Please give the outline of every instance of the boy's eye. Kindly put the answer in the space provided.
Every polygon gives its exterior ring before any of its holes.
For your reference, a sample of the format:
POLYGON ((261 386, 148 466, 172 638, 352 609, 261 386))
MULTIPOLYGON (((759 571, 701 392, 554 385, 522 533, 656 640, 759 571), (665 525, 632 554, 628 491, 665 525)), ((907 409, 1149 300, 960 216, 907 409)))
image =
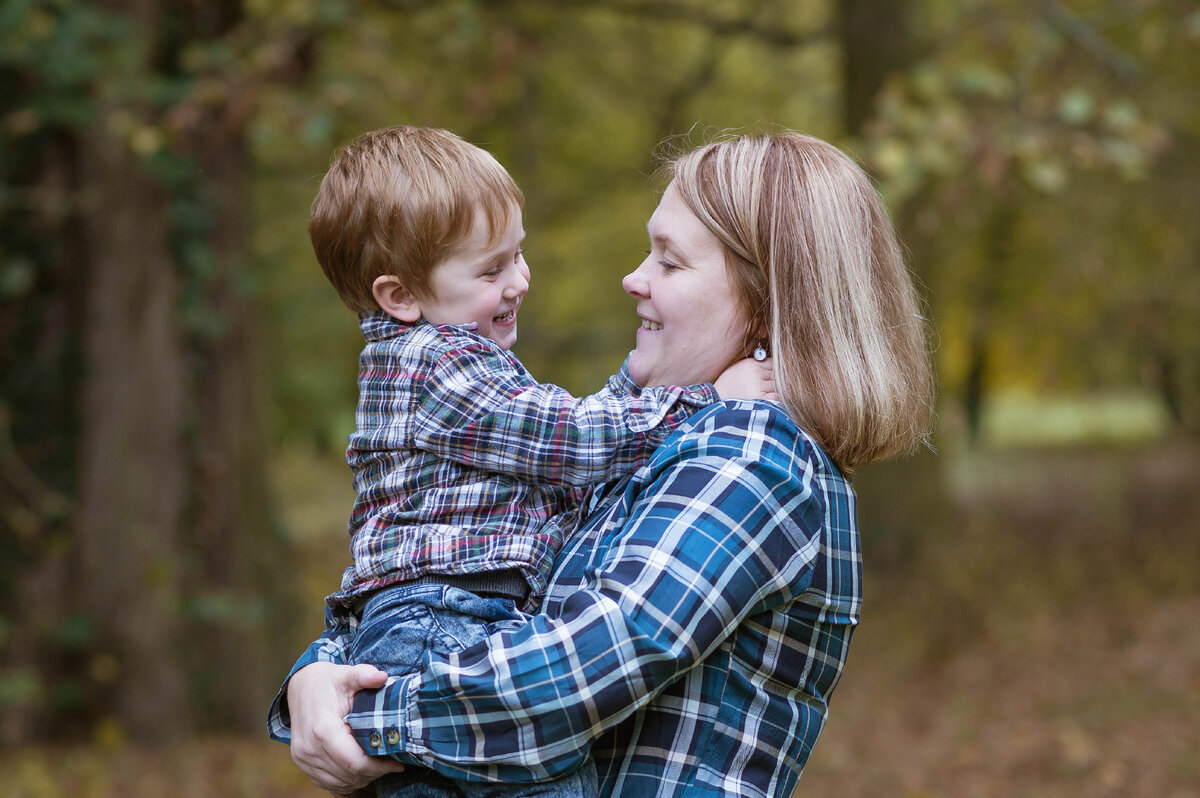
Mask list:
POLYGON ((523 256, 525 251, 523 247, 522 249, 518 249, 514 255, 513 262, 516 263, 520 261, 523 256))

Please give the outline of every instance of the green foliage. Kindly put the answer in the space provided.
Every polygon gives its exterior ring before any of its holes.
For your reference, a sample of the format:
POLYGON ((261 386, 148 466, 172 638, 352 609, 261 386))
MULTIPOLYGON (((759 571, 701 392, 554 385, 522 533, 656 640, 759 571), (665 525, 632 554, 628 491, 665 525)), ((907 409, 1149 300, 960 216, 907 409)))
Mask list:
POLYGON ((689 131, 773 124, 830 132, 836 118, 834 44, 824 32, 828 8, 820 2, 762 6, 757 24, 813 46, 779 46, 722 21, 751 18, 752 3, 623 6, 600 2, 573 9, 544 3, 361 3, 324 40, 313 83, 267 97, 252 132, 258 162, 256 252, 264 265, 267 308, 280 323, 271 328, 279 435, 340 445, 350 428, 355 358, 361 343, 352 319, 323 280, 306 241, 307 209, 331 151, 364 130, 399 123, 445 126, 495 153, 526 192, 527 247, 534 283, 523 314, 517 352, 538 377, 590 393, 618 366, 633 342, 633 308, 620 289, 620 277, 635 267, 645 251, 644 228, 658 190, 651 153, 664 137, 689 131))
MULTIPOLYGON (((0 312, 0 549, 0 610, 16 629, 0 651, 0 664, 16 663, 13 685, 24 685, 4 708, 6 730, 13 727, 8 717, 83 718, 107 702, 106 693, 132 670, 115 657, 126 641, 98 638, 93 629, 101 620, 112 631, 105 606, 71 610, 82 599, 65 590, 41 602, 37 591, 71 579, 79 565, 78 536, 94 534, 86 519, 72 517, 85 418, 81 411, 84 377, 97 364, 85 361, 91 275, 91 244, 106 203, 121 206, 122 187, 89 185, 100 140, 137 157, 128 177, 131 195, 147 188, 161 192, 176 280, 178 320, 189 359, 179 371, 206 392, 216 392, 205 347, 227 335, 230 311, 218 308, 220 291, 244 298, 256 285, 243 257, 216 256, 216 209, 224 188, 207 170, 213 152, 238 152, 238 114, 253 110, 253 94, 270 82, 288 79, 292 55, 307 34, 280 22, 298 18, 271 2, 262 8, 265 20, 242 21, 236 3, 210 9, 169 3, 137 7, 66 0, 14 1, 0 5, 0 312), (32 671, 43 677, 31 684, 16 678, 32 671), (241 107, 234 100, 248 90, 251 102, 241 107)), ((189 619, 233 626, 261 621, 261 611, 232 612, 211 598, 220 592, 198 590, 189 619)), ((168 592, 165 581, 177 581, 178 563, 146 573, 148 592, 168 592)), ((164 494, 201 496, 212 486, 199 479, 204 464, 194 466, 192 486, 163 485, 164 494)), ((300 19, 331 18, 328 3, 310 3, 300 19)), ((200 460, 198 423, 191 423, 197 451, 184 454, 200 460)), ((210 444, 204 455, 217 459, 230 455, 210 444)), ((155 531, 166 540, 183 537, 173 529, 155 531)), ((198 395, 183 410, 200 415, 198 395)), ((139 518, 118 519, 136 529, 139 518)), ((255 595, 241 608, 254 610, 255 595)))
MULTIPOLYGON (((364 130, 399 123, 445 126, 497 154, 527 193, 525 220, 533 281, 516 351, 537 376, 579 392, 595 390, 632 345, 635 317, 618 281, 643 258, 646 221, 657 198, 653 151, 664 138, 692 132, 695 139, 725 128, 790 127, 840 141, 866 160, 900 223, 940 331, 939 370, 950 401, 962 401, 977 370, 985 375, 982 394, 1132 394, 1154 423, 1200 427, 1200 235, 1192 217, 1200 198, 1200 103, 1195 102, 1200 13, 1180 0, 1143 0, 1137 3, 910 0, 913 48, 921 58, 890 78, 860 139, 846 142, 840 128, 844 56, 830 0, 621 0, 568 4, 503 0, 247 0, 243 4, 163 3, 152 30, 85 0, 6 0, 0 4, 0 410, 5 420, 0 455, 0 609, 7 613, 29 567, 57 567, 69 554, 84 337, 78 230, 82 208, 98 201, 79 185, 78 140, 109 133, 138 158, 140 173, 162 187, 179 290, 177 309, 194 379, 232 327, 219 292, 252 297, 261 313, 274 448, 333 462, 353 424, 358 331, 315 264, 306 236, 308 208, 332 150, 364 130), (217 256, 217 210, 227 186, 212 175, 210 155, 245 131, 248 140, 251 253, 217 256), (13 468, 33 474, 33 491, 11 489, 13 468), (241 12, 222 23, 217 8, 241 12)), ((36 645, 73 659, 71 678, 44 685, 24 667, 4 671, 0 703, 55 705, 77 713, 109 685, 122 666, 98 652, 91 616, 55 616, 36 645)), ((205 584, 181 601, 177 613, 196 628, 232 629, 268 610, 232 588, 205 584)), ((344 480, 317 510, 281 490, 293 530, 306 511, 341 552, 344 480)), ((17 617, 7 615, 0 648, 16 638, 17 617)), ((198 552, 178 569, 199 575, 198 552)), ((321 479, 346 479, 340 462, 321 479)), ((944 433, 955 433, 956 412, 948 410, 944 433)))
POLYGON ((1180 215, 1197 175, 1192 142, 1200 131, 1189 89, 1198 60, 1196 33, 1175 23, 1184 4, 1163 0, 1138 4, 1136 10, 1092 3, 1013 4, 984 0, 964 4, 927 1, 916 4, 922 60, 887 86, 862 148, 901 221, 915 264, 934 298, 933 316, 940 326, 939 370, 946 395, 964 402, 982 379, 987 391, 1014 386, 1035 394, 1071 393, 1099 388, 1148 391, 1170 410, 1174 422, 1195 428, 1200 415, 1194 363, 1200 353, 1191 329, 1200 311, 1200 290, 1192 276, 1199 249, 1194 235, 1183 245, 1179 231, 1195 227, 1180 215), (1153 308, 1130 315, 1140 296, 1155 296, 1153 308), (1158 255, 1172 241, 1172 256, 1158 255))
POLYGON ((118 18, 89 3, 72 0, 8 0, 0 8, 0 72, 6 72, 11 86, 20 86, 19 94, 5 93, 21 104, 16 117, 8 116, 1 135, 19 137, 56 125, 81 126, 90 122, 92 110, 88 89, 118 42, 129 34, 127 26, 118 18))
MULTIPOLYGON (((495 152, 527 192, 528 249, 535 278, 516 351, 537 374, 582 392, 596 387, 630 345, 628 303, 616 285, 639 258, 643 225, 654 202, 652 149, 667 135, 774 123, 838 139, 838 44, 829 31, 830 4, 810 1, 790 8, 787 15, 774 3, 589 4, 569 9, 542 3, 410 3, 348 5, 337 29, 324 38, 314 82, 267 98, 254 129, 260 215, 255 246, 268 274, 267 301, 281 323, 273 332, 280 433, 339 444, 347 429, 357 335, 317 270, 305 240, 306 211, 330 151, 363 130, 400 122, 446 126, 495 152), (764 35, 771 28, 788 44, 764 35)), ((1022 3, 920 1, 912 3, 915 65, 889 82, 863 140, 849 143, 875 171, 934 300, 933 317, 943 324, 939 367, 952 396, 969 370, 971 327, 985 325, 992 382, 1050 391, 1084 389, 1096 382, 1129 388, 1143 382, 1130 357, 1138 341, 1119 342, 1110 357, 1127 368, 1099 376, 1090 371, 1098 318, 1087 309, 1117 301, 1104 280, 1078 281, 1069 249, 1101 238, 1106 253, 1116 253, 1122 229, 1105 220, 1098 184, 1127 197, 1131 185, 1149 185, 1155 166, 1181 130, 1173 118, 1190 103, 1158 108, 1151 86, 1178 85, 1185 71, 1158 63, 1187 53, 1189 28, 1164 26, 1174 7, 1165 0, 1145 3, 1129 13, 1082 3, 1051 3, 1032 14, 1022 3), (1012 215, 1010 231, 996 229, 998 215, 1012 215), (1008 262, 995 263, 1001 238, 1008 262)), ((1137 266, 1105 258, 1107 273, 1137 275, 1137 266)))

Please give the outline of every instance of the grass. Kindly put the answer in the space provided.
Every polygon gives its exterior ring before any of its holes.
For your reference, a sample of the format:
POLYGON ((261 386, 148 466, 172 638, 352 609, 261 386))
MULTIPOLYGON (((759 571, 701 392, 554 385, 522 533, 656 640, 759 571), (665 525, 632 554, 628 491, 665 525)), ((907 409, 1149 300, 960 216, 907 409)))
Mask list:
POLYGON ((314 798, 329 794, 312 786, 292 764, 286 747, 258 737, 232 737, 196 740, 175 748, 152 749, 129 746, 34 747, 0 753, 1 793, 7 798, 163 798, 314 798))
POLYGON ((1160 397, 1149 393, 1133 391, 1100 394, 1045 396, 1010 391, 997 394, 989 399, 983 419, 983 434, 996 446, 1029 446, 1094 444, 1098 442, 1116 444, 1153 442, 1161 439, 1170 424, 1167 409, 1160 397))

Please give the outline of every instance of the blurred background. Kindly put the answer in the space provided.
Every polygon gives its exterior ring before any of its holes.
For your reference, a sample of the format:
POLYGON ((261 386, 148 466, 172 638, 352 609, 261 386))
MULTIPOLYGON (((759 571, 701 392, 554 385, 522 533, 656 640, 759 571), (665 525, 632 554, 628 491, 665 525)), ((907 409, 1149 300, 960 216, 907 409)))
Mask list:
POLYGON ((263 731, 266 706, 295 655, 322 627, 322 604, 347 562, 345 523, 353 493, 341 452, 353 422, 358 329, 317 268, 306 237, 307 211, 333 150, 367 129, 403 123, 446 127, 493 152, 524 188, 532 282, 515 351, 538 377, 583 393, 597 389, 631 346, 637 318, 618 281, 643 258, 646 221, 657 200, 654 151, 670 136, 697 142, 723 129, 794 128, 829 139, 853 153, 875 177, 900 229, 934 322, 940 391, 937 451, 860 472, 868 602, 847 671, 798 796, 1200 796, 1200 224, 1200 4, 1178 0, 170 0, 0 0, 0 793, 9 796, 319 796, 263 731))

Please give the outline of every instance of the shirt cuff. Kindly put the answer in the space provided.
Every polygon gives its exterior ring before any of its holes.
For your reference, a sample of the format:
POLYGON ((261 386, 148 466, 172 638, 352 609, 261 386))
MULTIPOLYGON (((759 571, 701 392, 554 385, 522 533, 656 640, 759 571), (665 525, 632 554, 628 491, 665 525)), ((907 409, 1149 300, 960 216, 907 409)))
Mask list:
POLYGON ((333 661, 326 648, 330 641, 325 637, 312 642, 291 668, 273 700, 269 709, 267 726, 270 738, 276 741, 291 744, 290 714, 287 702, 287 691, 290 680, 297 671, 310 664, 320 661, 333 661))
POLYGON ((712 383, 700 383, 694 385, 683 387, 680 400, 685 403, 693 405, 697 407, 705 407, 716 402, 721 401, 719 394, 712 383))
POLYGON ((412 764, 421 764, 420 760, 409 753, 414 747, 404 721, 405 709, 413 700, 412 695, 418 686, 419 674, 411 674, 403 676, 390 678, 382 689, 358 691, 353 700, 351 710, 345 719, 355 739, 368 756, 387 756, 412 764))
POLYGON ((614 394, 644 398, 643 409, 632 412, 627 423, 630 430, 635 433, 645 433, 658 427, 670 420, 672 429, 697 410, 720 401, 720 397, 712 383, 700 383, 688 386, 657 386, 647 389, 638 386, 631 378, 629 372, 629 361, 627 357, 618 373, 610 377, 607 384, 608 390, 614 394))

